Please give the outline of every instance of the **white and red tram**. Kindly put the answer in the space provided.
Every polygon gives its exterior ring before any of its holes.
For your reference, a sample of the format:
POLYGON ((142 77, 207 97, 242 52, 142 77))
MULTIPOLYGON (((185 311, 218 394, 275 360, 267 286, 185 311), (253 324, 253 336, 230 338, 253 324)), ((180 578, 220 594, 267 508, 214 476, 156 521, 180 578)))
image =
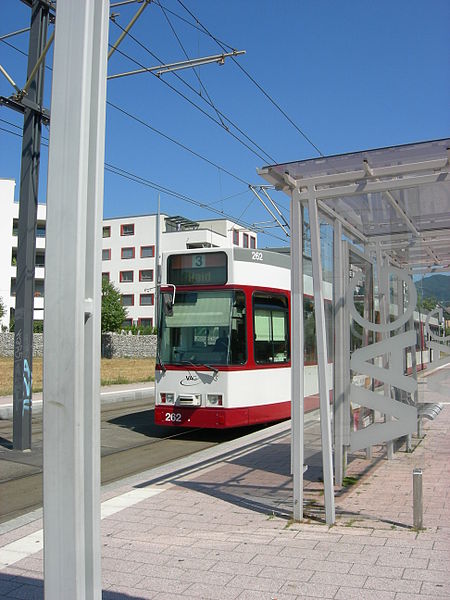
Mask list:
POLYGON ((225 428, 285 419, 290 417, 290 320, 289 316, 290 260, 288 256, 273 252, 238 248, 195 250, 163 255, 156 381, 155 422, 159 424, 193 427, 225 428))
MULTIPOLYGON (((158 333, 158 348, 156 368, 155 420, 157 424, 184 427, 227 428, 281 420, 290 417, 290 256, 277 252, 237 248, 190 250, 179 253, 163 254, 158 333)), ((305 412, 319 406, 312 283, 312 276, 304 275, 304 333, 305 343, 304 368, 305 412)), ((324 281, 326 327, 329 351, 327 375, 331 384, 333 367, 332 350, 332 284, 324 281)), ((425 369, 429 362, 429 352, 426 348, 423 326, 426 317, 415 312, 414 317, 417 334, 416 358, 417 370, 425 369)), ((411 372, 411 353, 408 352, 406 369, 411 372)), ((431 329, 437 329, 437 319, 431 319, 431 329)))

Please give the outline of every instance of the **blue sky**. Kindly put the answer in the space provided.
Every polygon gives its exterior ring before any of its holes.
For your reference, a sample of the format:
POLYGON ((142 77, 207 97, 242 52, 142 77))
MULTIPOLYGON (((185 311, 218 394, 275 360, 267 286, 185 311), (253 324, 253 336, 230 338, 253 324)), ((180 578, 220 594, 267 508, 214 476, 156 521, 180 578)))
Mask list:
MULTIPOLYGON (((317 0, 182 0, 184 4, 215 38, 247 54, 236 59, 325 155, 447 137, 449 133, 450 80, 449 41, 450 3, 446 0, 380 0, 376 2, 317 0)), ((139 177, 180 193, 218 213, 161 192, 161 207, 164 212, 201 220, 227 214, 251 224, 271 220, 246 185, 263 183, 255 169, 273 162, 285 162, 319 156, 315 150, 229 58, 224 66, 208 65, 196 70, 215 107, 242 130, 252 142, 230 127, 240 138, 253 147, 258 156, 154 76, 147 73, 108 82, 106 162, 139 177), (198 158, 113 107, 111 103, 186 146, 216 165, 198 158)), ((160 0, 172 25, 156 1, 148 6, 131 32, 138 42, 127 38, 119 49, 134 60, 116 53, 109 62, 109 74, 160 63, 149 51, 166 63, 185 59, 171 25, 191 58, 222 52, 215 41, 179 18, 195 22, 178 0, 160 0)), ((105 176, 104 217, 156 212, 157 190, 106 171, 105 176)), ((21 139, 4 130, 20 133, 21 115, 0 107, 0 177, 19 179, 21 139)), ((29 9, 19 0, 2 0, 1 35, 29 25, 29 9)), ((196 91, 191 91, 172 74, 162 77, 218 121, 217 112, 194 92, 203 91, 193 70, 179 73, 196 91)), ((0 63, 21 86, 26 78, 26 57, 0 41, 0 63)), ((259 236, 260 245, 278 246, 287 241, 280 229, 269 229, 259 236)), ((139 5, 116 7, 117 23, 124 28, 139 5)), ((47 148, 43 148, 39 201, 45 202, 47 148)), ((6 40, 21 50, 27 52, 27 34, 6 40)), ((0 95, 11 96, 12 88, 0 74, 0 95)), ((288 197, 274 192, 273 196, 288 215, 288 197)), ((110 23, 110 42, 120 36, 120 28, 110 23)), ((47 70, 46 106, 50 101, 51 72, 47 70)))

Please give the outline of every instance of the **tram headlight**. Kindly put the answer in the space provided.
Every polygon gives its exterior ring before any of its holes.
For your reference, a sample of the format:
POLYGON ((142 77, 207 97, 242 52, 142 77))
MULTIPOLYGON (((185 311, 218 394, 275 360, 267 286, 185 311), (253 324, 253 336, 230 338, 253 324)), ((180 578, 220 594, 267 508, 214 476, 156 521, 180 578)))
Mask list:
POLYGON ((207 397, 207 403, 212 406, 222 406, 223 404, 223 395, 221 394, 208 394, 207 397))
POLYGON ((162 392, 160 394, 160 403, 163 404, 174 404, 175 400, 175 396, 174 393, 170 393, 162 392))

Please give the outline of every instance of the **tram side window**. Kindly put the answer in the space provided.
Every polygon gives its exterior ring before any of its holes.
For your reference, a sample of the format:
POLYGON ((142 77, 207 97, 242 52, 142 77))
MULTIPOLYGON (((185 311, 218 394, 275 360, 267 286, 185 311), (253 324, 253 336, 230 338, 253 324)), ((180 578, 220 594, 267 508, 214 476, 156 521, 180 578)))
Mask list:
POLYGON ((253 297, 254 333, 254 347, 255 361, 260 364, 277 363, 287 363, 290 359, 289 321, 287 296, 277 295, 262 294, 256 293, 253 297))

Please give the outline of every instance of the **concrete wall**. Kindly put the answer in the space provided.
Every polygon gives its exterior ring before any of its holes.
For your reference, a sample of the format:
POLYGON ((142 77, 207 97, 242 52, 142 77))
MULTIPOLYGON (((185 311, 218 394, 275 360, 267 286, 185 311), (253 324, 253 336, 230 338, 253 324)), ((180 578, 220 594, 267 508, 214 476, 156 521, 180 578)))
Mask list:
MULTIPOLYGON (((156 335, 125 335, 108 333, 102 335, 102 345, 103 355, 108 358, 117 357, 144 358, 156 356, 156 335)), ((13 357, 14 353, 14 333, 8 332, 0 332, 0 356, 5 357, 13 357)), ((43 355, 43 334, 35 333, 33 336, 33 356, 40 357, 43 355)))

